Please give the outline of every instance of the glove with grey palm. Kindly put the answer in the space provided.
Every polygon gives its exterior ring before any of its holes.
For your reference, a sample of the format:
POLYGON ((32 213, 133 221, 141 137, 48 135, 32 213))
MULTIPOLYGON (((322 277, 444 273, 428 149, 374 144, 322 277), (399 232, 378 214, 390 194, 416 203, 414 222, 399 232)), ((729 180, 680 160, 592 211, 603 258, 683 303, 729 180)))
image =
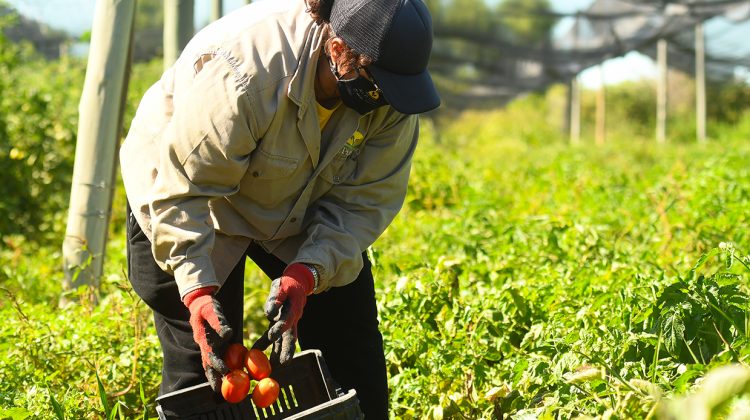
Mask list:
POLYGON ((296 347, 297 337, 297 323, 302 316, 307 296, 314 292, 317 282, 317 271, 311 266, 299 263, 295 263, 288 266, 280 277, 272 282, 270 291, 264 307, 264 312, 270 323, 268 330, 254 343, 253 348, 264 350, 273 343, 270 360, 273 367, 285 363, 292 358, 296 347))
POLYGON ((214 297, 216 287, 204 287, 192 291, 185 295, 183 301, 190 311, 190 318, 189 322, 193 331, 193 338, 200 348, 202 363, 208 381, 214 391, 219 392, 221 388, 222 377, 230 371, 219 355, 224 353, 233 332, 224 315, 220 304, 214 297))

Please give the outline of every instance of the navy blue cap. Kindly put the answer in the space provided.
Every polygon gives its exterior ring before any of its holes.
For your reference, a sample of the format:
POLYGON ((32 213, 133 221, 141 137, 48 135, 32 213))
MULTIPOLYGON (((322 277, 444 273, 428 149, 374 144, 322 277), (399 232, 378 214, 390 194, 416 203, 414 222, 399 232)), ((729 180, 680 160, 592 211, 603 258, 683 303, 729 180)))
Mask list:
POLYGON ((431 77, 427 69, 433 40, 432 20, 429 12, 422 0, 335 0, 331 12, 330 23, 336 35, 342 38, 346 44, 356 52, 368 55, 374 61, 367 69, 373 77, 390 105, 398 111, 407 114, 417 114, 437 108, 440 104, 440 99, 431 77))

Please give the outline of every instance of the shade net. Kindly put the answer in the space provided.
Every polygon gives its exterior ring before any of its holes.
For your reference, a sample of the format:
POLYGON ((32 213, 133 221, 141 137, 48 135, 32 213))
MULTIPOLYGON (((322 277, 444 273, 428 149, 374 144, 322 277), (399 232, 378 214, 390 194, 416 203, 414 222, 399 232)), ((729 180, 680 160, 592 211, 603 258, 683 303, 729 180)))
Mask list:
POLYGON ((656 58, 656 44, 661 38, 668 41, 668 67, 690 74, 695 72, 696 25, 703 24, 705 38, 706 77, 716 80, 727 80, 747 73, 750 64, 750 1, 650 1, 596 0, 585 10, 573 13, 556 13, 548 10, 520 9, 498 17, 494 23, 482 29, 464 25, 448 24, 439 14, 434 18, 435 38, 431 65, 433 74, 451 86, 444 95, 449 106, 486 105, 496 106, 526 92, 543 89, 554 83, 567 82, 587 68, 634 51, 656 58), (506 29, 512 19, 539 19, 554 20, 555 26, 549 37, 536 42, 521 42, 506 29))

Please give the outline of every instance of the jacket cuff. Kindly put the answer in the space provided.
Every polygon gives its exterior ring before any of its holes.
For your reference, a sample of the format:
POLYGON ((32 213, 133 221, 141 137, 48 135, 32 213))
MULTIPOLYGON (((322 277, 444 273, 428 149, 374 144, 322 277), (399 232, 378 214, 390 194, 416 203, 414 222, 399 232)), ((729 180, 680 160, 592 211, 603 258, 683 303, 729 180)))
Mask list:
POLYGON ((219 288, 220 284, 216 279, 212 263, 209 257, 198 257, 182 261, 174 270, 174 275, 180 295, 180 299, 184 300, 185 295, 194 290, 205 287, 214 287, 219 288))
POLYGON ((312 293, 315 294, 328 290, 330 287, 330 276, 329 273, 333 272, 329 270, 330 264, 325 262, 318 258, 314 258, 307 256, 298 256, 289 264, 300 263, 312 266, 318 273, 318 281, 317 288, 314 289, 312 293))
POLYGON ((196 288, 184 295, 183 301, 184 305, 189 309, 193 302, 200 297, 205 296, 213 296, 216 292, 218 288, 211 286, 207 287, 196 288))
POLYGON ((311 265, 307 264, 295 263, 297 264, 291 264, 287 266, 283 273, 284 276, 289 276, 298 282, 302 283, 305 290, 306 295, 309 295, 316 291, 320 281, 316 281, 316 273, 312 270, 316 270, 311 265))

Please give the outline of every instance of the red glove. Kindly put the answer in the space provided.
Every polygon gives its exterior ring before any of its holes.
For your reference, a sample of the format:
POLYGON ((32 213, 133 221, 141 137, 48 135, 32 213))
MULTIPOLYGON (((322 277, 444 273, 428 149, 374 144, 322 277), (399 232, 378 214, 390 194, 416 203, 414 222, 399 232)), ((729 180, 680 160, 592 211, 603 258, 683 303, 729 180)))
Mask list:
POLYGON ((315 278, 311 268, 302 263, 296 263, 288 266, 284 271, 281 277, 274 280, 271 285, 271 289, 264 307, 265 314, 270 323, 268 330, 256 342, 253 347, 263 350, 273 343, 273 347, 271 355, 271 362, 276 365, 285 363, 293 357, 297 339, 297 324, 303 313, 307 295, 312 294, 315 284, 315 278))
POLYGON ((213 297, 217 287, 204 287, 192 291, 185 295, 183 301, 190 311, 190 318, 189 322, 193 331, 193 337, 200 349, 203 367, 207 378, 214 391, 218 392, 221 388, 221 379, 229 370, 219 355, 224 353, 225 348, 232 335, 232 331, 222 311, 221 304, 213 297))

